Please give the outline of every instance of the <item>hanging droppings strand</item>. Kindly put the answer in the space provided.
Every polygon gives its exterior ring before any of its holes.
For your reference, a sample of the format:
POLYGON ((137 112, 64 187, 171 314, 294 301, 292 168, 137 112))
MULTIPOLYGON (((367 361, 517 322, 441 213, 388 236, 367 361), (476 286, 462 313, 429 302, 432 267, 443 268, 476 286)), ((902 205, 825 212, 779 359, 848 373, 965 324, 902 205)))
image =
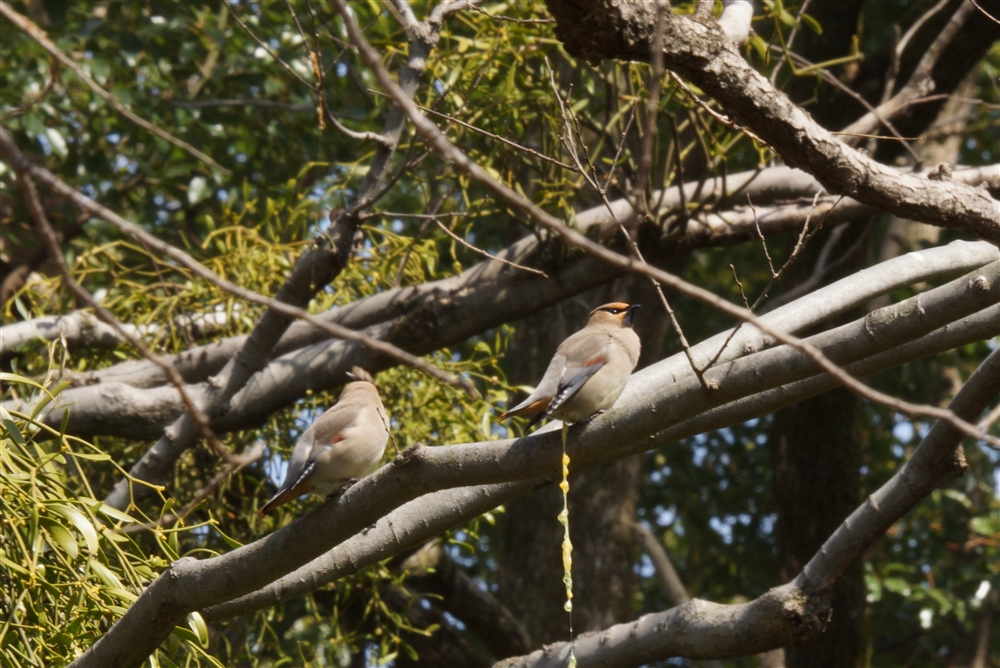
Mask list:
POLYGON ((558 520, 564 527, 564 536, 562 544, 563 579, 566 589, 566 601, 563 608, 570 614, 570 650, 568 668, 576 668, 577 663, 573 648, 572 602, 573 594, 572 567, 572 544, 570 539, 569 524, 568 501, 569 484, 568 480, 570 459, 566 451, 566 443, 569 425, 563 422, 561 433, 562 439, 562 479, 559 486, 563 496, 563 507, 558 516, 558 520))

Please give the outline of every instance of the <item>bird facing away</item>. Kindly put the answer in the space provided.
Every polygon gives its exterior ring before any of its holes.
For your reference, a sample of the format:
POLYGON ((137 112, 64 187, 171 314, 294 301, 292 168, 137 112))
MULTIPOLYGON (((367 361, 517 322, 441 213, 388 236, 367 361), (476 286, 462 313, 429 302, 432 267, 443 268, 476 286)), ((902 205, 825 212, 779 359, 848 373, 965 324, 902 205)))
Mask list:
POLYGON ((345 385, 337 403, 326 411, 305 431, 296 444, 283 482, 277 493, 259 510, 261 517, 272 509, 309 492, 327 496, 335 494, 354 481, 376 470, 384 452, 389 436, 389 423, 371 375, 359 367, 355 367, 347 374, 351 381, 345 385))
POLYGON ((560 344, 542 379, 533 393, 518 405, 500 416, 500 420, 515 415, 535 414, 529 427, 548 417, 553 417, 568 423, 577 423, 588 419, 612 406, 619 396, 638 361, 641 347, 639 338, 632 328, 634 314, 639 305, 614 302, 598 307, 591 312, 587 325, 560 344))

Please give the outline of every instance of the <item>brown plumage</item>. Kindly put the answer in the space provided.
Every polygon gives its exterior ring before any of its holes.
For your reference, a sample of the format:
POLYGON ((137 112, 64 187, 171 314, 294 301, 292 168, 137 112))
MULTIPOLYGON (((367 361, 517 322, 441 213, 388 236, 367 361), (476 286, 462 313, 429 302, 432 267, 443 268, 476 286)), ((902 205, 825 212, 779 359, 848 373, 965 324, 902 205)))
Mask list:
POLYGON ((338 492, 349 483, 370 473, 378 467, 389 437, 389 423, 371 375, 359 367, 354 367, 348 375, 352 380, 345 386, 337 403, 326 411, 305 431, 296 444, 283 482, 277 494, 260 509, 261 515, 305 493, 311 492, 321 495, 331 495, 338 492))
POLYGON ((534 415, 531 426, 548 417, 553 417, 569 423, 581 422, 611 407, 623 390, 628 378, 638 362, 641 347, 640 340, 632 328, 634 313, 640 306, 617 302, 601 305, 592 311, 587 325, 560 344, 542 379, 533 393, 518 405, 500 416, 500 421, 514 415, 534 415))

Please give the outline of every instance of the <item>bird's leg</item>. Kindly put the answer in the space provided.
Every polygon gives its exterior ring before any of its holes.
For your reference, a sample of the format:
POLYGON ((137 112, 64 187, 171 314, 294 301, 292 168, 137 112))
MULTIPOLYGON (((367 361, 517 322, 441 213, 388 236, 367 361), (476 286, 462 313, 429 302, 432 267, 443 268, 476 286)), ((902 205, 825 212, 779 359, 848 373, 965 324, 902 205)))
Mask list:
POLYGON ((356 478, 348 478, 345 482, 343 486, 336 492, 327 495, 327 499, 339 498, 350 487, 360 480, 356 478))

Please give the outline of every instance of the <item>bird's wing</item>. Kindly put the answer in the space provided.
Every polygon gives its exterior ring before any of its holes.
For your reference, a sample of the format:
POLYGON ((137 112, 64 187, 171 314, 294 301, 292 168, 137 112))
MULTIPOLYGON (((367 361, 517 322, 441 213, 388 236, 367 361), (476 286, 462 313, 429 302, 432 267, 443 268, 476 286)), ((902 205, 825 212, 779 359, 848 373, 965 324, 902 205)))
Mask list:
POLYGON ((295 486, 297 482, 309 473, 312 465, 319 454, 343 439, 344 431, 355 424, 362 406, 340 402, 328 409, 309 427, 296 444, 281 489, 289 489, 295 486))
POLYGON ((589 357, 583 366, 571 369, 567 369, 567 373, 560 383, 557 392, 542 415, 537 420, 548 417, 575 394, 588 380, 607 364, 608 359, 605 349, 589 357))
POLYGON ((308 490, 307 480, 313 470, 317 457, 324 451, 342 440, 347 429, 355 425, 363 407, 355 403, 339 402, 327 410, 309 427, 296 444, 283 482, 277 493, 260 511, 262 516, 269 510, 297 497, 308 490))
POLYGON ((523 413, 533 413, 542 414, 558 388, 559 380, 565 368, 565 357, 557 351, 546 370, 545 374, 532 393, 523 401, 500 416, 500 421, 512 415, 519 415, 523 413))

